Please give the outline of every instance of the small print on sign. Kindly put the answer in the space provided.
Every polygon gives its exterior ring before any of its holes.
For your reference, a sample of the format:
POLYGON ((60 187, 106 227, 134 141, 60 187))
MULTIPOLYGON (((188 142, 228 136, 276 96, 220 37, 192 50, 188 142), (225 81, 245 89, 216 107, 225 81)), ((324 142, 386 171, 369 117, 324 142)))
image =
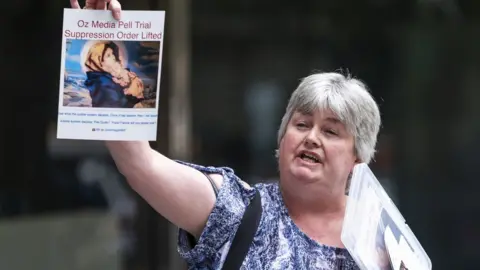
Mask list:
POLYGON ((64 14, 58 112, 57 139, 109 140, 156 140, 161 68, 165 11, 122 11, 122 19, 117 21, 111 16, 111 11, 93 10, 65 9, 64 14))

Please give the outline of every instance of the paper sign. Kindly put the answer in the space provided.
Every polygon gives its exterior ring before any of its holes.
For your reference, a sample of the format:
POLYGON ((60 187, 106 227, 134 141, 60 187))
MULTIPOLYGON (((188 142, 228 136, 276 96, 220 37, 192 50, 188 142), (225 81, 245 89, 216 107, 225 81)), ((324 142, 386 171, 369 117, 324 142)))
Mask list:
POLYGON ((427 254, 410 228, 407 224, 405 219, 383 188, 366 163, 355 165, 353 171, 341 236, 342 242, 361 270, 397 270, 401 269, 432 270, 432 264, 427 254))
POLYGON ((162 53, 165 11, 122 11, 121 20, 115 20, 110 11, 100 10, 64 9, 64 16, 57 129, 57 139, 110 140, 156 140, 162 53))

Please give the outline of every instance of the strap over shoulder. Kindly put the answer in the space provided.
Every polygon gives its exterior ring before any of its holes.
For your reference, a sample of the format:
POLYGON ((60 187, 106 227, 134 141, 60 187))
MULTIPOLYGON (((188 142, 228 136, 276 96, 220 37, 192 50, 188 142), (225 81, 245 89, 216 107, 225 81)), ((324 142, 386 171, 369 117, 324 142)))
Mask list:
MULTIPOLYGON (((224 263, 222 269, 227 270, 239 270, 245 258, 252 243, 260 222, 262 213, 261 197, 259 191, 255 189, 255 194, 249 205, 246 208, 240 224, 235 235, 228 253, 224 263)), ((204 173, 207 178, 210 182, 216 196, 218 196, 219 190, 216 184, 208 173, 204 173)), ((195 242, 194 238, 192 237, 191 241, 195 242)))
POLYGON ((261 197, 259 191, 255 189, 255 194, 252 200, 246 209, 238 229, 235 235, 225 261, 222 269, 229 270, 236 270, 240 268, 245 258, 252 243, 260 222, 262 213, 261 197))

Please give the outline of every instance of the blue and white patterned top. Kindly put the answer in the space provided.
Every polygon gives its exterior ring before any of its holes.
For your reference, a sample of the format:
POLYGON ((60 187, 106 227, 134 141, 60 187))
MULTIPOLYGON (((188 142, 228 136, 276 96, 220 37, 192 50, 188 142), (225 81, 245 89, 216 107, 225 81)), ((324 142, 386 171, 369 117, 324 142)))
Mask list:
POLYGON ((186 261, 190 269, 221 269, 225 259, 232 240, 241 220, 246 207, 255 194, 255 189, 259 190, 262 200, 263 211, 259 226, 254 238, 253 242, 243 263, 242 269, 247 270, 269 269, 290 270, 314 269, 323 270, 355 270, 359 269, 346 249, 322 245, 310 238, 297 227, 289 216, 280 193, 278 184, 258 184, 250 188, 246 188, 230 168, 222 167, 218 168, 201 166, 178 161, 184 164, 206 173, 216 173, 224 175, 224 182, 220 188, 216 203, 208 219, 206 226, 197 243, 192 250, 187 231, 179 230, 178 247, 179 253, 186 261))

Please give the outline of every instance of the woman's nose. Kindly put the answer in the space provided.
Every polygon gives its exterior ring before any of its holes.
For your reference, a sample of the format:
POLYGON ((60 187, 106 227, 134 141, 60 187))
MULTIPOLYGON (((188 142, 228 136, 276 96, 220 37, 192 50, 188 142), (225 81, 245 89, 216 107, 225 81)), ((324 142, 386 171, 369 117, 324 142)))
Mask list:
POLYGON ((317 133, 316 129, 311 129, 307 135, 306 134, 305 142, 307 145, 307 146, 316 148, 320 146, 321 145, 321 141, 318 134, 317 133))

